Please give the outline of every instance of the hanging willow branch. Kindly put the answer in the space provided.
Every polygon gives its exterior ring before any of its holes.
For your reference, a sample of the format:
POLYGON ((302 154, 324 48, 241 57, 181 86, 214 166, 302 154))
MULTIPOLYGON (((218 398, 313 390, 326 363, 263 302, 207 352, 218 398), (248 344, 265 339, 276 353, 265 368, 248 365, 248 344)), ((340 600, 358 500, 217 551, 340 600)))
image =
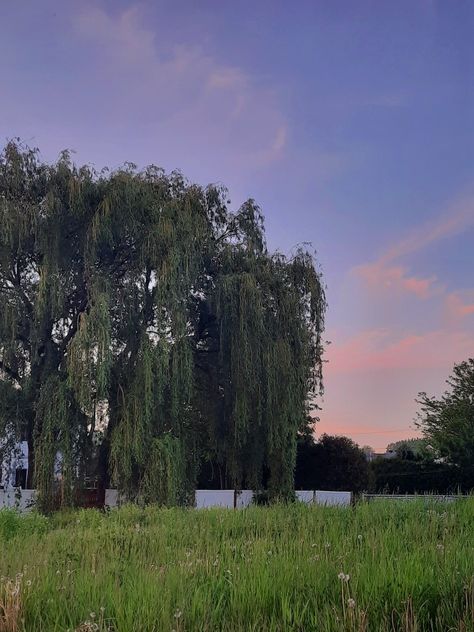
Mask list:
MULTIPOLYGON (((296 438, 307 422, 309 402, 322 387, 321 340, 326 305, 321 278, 310 255, 302 250, 291 259, 267 253, 261 211, 251 199, 235 213, 229 211, 226 191, 220 187, 203 188, 189 183, 177 172, 168 175, 153 166, 139 172, 132 164, 112 173, 76 167, 65 152, 53 166, 40 163, 37 152, 9 142, 0 157, 0 381, 14 391, 22 435, 28 439, 30 454, 30 485, 37 484, 41 506, 49 509, 54 503, 71 504, 84 474, 101 476, 102 484, 115 484, 126 498, 178 505, 190 500, 204 454, 224 467, 234 485, 268 486, 274 497, 288 497, 292 494, 296 438)), ((8 416, 7 398, 0 402, 0 420, 8 416)))

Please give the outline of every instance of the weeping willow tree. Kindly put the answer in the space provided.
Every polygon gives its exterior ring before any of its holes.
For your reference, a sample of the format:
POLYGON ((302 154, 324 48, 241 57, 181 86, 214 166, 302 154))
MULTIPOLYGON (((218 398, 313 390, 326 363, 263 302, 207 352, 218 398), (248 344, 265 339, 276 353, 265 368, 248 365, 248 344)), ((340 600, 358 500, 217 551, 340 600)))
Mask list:
POLYGON ((326 304, 321 279, 310 254, 301 250, 291 259, 267 252, 261 211, 251 199, 235 213, 230 212, 225 189, 214 186, 203 188, 189 183, 177 172, 167 174, 152 166, 140 172, 132 163, 112 173, 74 166, 67 151, 52 165, 42 163, 36 151, 9 142, 0 157, 0 386, 5 395, 0 402, 0 436, 27 439, 29 447, 29 486, 36 486, 42 507, 72 504, 95 453, 102 485, 115 485, 125 497, 164 504, 184 504, 192 497, 201 460, 206 457, 225 465, 231 485, 261 488, 266 472, 272 496, 288 496, 292 492, 297 434, 306 426, 310 403, 321 388, 322 334, 326 304))

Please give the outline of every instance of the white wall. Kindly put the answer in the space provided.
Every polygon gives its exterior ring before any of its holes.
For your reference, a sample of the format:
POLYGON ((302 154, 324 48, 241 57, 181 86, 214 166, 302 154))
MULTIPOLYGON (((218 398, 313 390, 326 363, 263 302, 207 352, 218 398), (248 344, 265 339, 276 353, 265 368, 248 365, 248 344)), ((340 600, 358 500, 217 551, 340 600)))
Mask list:
POLYGON ((234 490, 196 490, 195 499, 195 507, 199 509, 203 508, 218 507, 234 508, 234 490))
POLYGON ((118 491, 114 489, 106 489, 105 492, 104 508, 112 508, 116 507, 119 503, 118 491))
MULTIPOLYGON (((340 492, 303 490, 296 492, 297 500, 308 504, 347 506, 351 504, 351 492, 340 492)), ((234 508, 234 490, 197 490, 195 497, 195 507, 201 509, 215 507, 234 508)), ((12 489, 4 491, 0 489, 0 509, 4 507, 16 507, 22 511, 30 510, 34 502, 35 490, 19 490, 12 489)), ((237 494, 236 503, 237 508, 244 508, 252 504, 254 493, 250 490, 243 490, 237 494)), ((118 491, 113 489, 107 489, 105 493, 105 508, 114 508, 119 504, 118 491)))
POLYGON ((254 493, 253 495, 253 491, 249 490, 243 490, 237 494, 237 508, 243 508, 248 506, 252 504, 254 493))
POLYGON ((9 489, 11 490, 0 490, 0 509, 8 507, 9 508, 16 508, 21 511, 27 511, 32 509, 34 505, 35 490, 9 489))
MULTIPOLYGON (((299 490, 295 492, 298 501, 310 504, 314 503, 323 505, 348 506, 351 504, 352 496, 351 492, 345 492, 325 491, 299 490)), ((196 490, 196 508, 222 507, 234 508, 234 490, 196 490)), ((237 494, 236 504, 237 508, 243 508, 249 506, 253 500, 253 492, 250 490, 243 490, 237 494)))
POLYGON ((317 490, 314 492, 315 496, 315 503, 325 505, 332 505, 347 506, 351 504, 352 495, 351 492, 339 491, 325 491, 317 490))
POLYGON ((313 503, 314 501, 314 491, 302 490, 298 490, 294 493, 296 494, 296 498, 299 502, 308 503, 313 503))

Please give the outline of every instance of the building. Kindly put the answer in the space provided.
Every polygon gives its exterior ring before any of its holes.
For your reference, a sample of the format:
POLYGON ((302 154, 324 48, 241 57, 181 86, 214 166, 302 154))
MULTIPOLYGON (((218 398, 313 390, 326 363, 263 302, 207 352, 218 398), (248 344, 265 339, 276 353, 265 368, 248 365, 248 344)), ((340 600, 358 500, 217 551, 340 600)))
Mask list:
POLYGON ((25 489, 27 485, 28 473, 28 443, 25 441, 17 442, 13 447, 7 446, 7 440, 2 440, 0 444, 0 489, 9 490, 16 488, 20 488, 25 489))

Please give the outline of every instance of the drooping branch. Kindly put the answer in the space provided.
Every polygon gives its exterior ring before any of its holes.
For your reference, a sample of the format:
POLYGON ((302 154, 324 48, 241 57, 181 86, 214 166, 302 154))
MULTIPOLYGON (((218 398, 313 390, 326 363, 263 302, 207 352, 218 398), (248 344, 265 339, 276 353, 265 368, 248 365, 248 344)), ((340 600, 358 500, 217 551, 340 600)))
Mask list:
POLYGON ((19 387, 21 384, 21 377, 19 373, 7 365, 1 360, 0 361, 0 372, 4 373, 10 378, 16 382, 19 387))
POLYGON ((0 156, 0 328, 5 374, 27 393, 21 404, 30 446, 30 468, 35 471, 40 496, 47 505, 57 491, 54 476, 55 452, 62 450, 61 468, 69 489, 63 489, 63 503, 71 502, 79 471, 91 466, 97 456, 91 434, 102 437, 101 459, 113 481, 126 496, 174 504, 191 496, 202 454, 212 454, 235 485, 263 486, 268 471, 272 495, 291 496, 296 436, 307 418, 308 399, 321 385, 321 335, 324 325, 325 299, 321 280, 308 253, 298 253, 292 259, 268 253, 261 209, 251 200, 232 213, 223 187, 201 187, 189 183, 178 171, 170 174, 151 168, 140 172, 130 164, 115 172, 98 174, 88 167, 76 168, 65 153, 55 165, 41 165, 37 153, 10 144, 0 156), (101 429, 96 423, 96 410, 106 410, 101 429))

